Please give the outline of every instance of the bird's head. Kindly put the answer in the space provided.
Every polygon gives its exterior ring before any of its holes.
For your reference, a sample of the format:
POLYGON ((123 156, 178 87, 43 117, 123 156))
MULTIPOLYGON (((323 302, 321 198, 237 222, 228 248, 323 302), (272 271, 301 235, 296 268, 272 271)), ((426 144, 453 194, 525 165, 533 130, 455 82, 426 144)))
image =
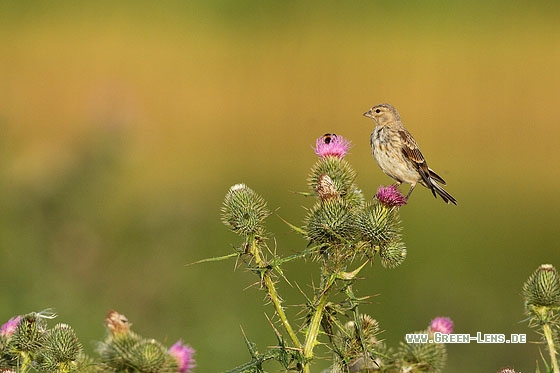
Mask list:
POLYGON ((368 111, 363 114, 365 116, 370 118, 374 120, 377 125, 381 126, 388 125, 392 122, 396 122, 400 121, 400 117, 396 109, 392 105, 388 104, 380 104, 373 107, 368 111))

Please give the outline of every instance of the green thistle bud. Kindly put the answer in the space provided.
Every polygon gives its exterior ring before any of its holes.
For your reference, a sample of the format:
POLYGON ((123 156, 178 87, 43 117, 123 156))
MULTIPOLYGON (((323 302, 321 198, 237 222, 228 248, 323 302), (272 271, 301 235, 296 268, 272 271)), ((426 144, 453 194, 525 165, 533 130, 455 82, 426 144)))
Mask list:
MULTIPOLYGON (((401 342, 399 351, 399 355, 402 365, 402 371, 421 372, 429 372, 438 373, 443 371, 447 356, 445 345, 441 343, 407 343, 401 342)), ((416 332, 417 334, 426 334, 428 331, 416 332)))
POLYGON ((264 231, 263 222, 271 213, 267 208, 266 203, 262 197, 244 184, 236 184, 230 188, 225 198, 222 209, 222 221, 234 232, 242 236, 257 235, 262 235, 264 231))
POLYGON ((77 370, 81 373, 99 373, 100 371, 99 367, 90 356, 88 356, 82 352, 78 355, 76 362, 77 362, 77 370))
POLYGON ((122 371, 130 368, 130 351, 138 344, 141 339, 139 336, 130 330, 131 324, 125 316, 113 310, 110 310, 105 320, 105 324, 109 332, 105 341, 99 344, 98 349, 102 362, 109 370, 116 371, 122 371))
POLYGON ((42 370, 50 372, 54 371, 65 372, 74 371, 77 367, 77 359, 82 350, 82 346, 77 337, 73 329, 68 324, 57 324, 55 327, 47 331, 44 338, 44 345, 38 358, 42 370))
POLYGON ((136 368, 136 371, 143 372, 151 372, 155 373, 160 372, 172 372, 175 370, 169 369, 165 369, 165 367, 176 367, 176 362, 172 356, 168 354, 167 349, 153 338, 149 340, 143 340, 134 346, 134 347, 130 352, 130 356, 131 360, 130 365, 136 368))
POLYGON ((389 242, 387 245, 381 247, 379 252, 382 266, 386 268, 394 268, 402 264, 406 258, 407 252, 406 248, 404 243, 399 241, 389 242))
POLYGON ((380 245, 386 243, 399 237, 400 227, 400 220, 398 214, 398 210, 395 208, 389 208, 377 201, 372 203, 367 204, 358 217, 358 225, 364 239, 372 244, 372 246, 380 245))
POLYGON ((339 243, 347 239, 353 239, 355 235, 355 217, 354 210, 350 207, 348 203, 340 199, 330 199, 321 203, 319 202, 312 207, 306 219, 306 226, 307 238, 312 242, 319 243, 339 243))
POLYGON ((99 344, 98 349, 101 356, 103 371, 130 372, 144 372, 148 373, 177 372, 178 366, 176 358, 170 354, 166 348, 160 343, 152 339, 145 339, 130 330, 131 324, 125 316, 113 310, 108 313, 105 323, 109 332, 104 342, 99 344))
POLYGON ((54 318, 56 315, 48 311, 37 313, 34 312, 23 316, 18 325, 10 341, 15 351, 28 352, 34 353, 42 346, 47 327, 46 318, 54 318))
POLYGON ((99 344, 98 349, 99 355, 100 353, 102 363, 113 371, 122 371, 131 367, 131 359, 130 352, 140 340, 139 336, 132 332, 128 332, 126 333, 120 334, 108 337, 105 341, 99 344))
POLYGON ((355 184, 352 188, 353 192, 346 195, 345 198, 348 203, 352 206, 358 207, 360 208, 364 206, 365 202, 365 200, 362 192, 355 184))
POLYGON ((312 168, 308 183, 310 189, 316 192, 321 184, 321 179, 323 179, 327 174, 332 184, 332 188, 343 198, 354 198, 353 194, 354 194, 357 188, 354 182, 356 175, 355 171, 351 167, 344 159, 335 157, 327 157, 325 158, 320 158, 312 168))
POLYGON ((523 286, 522 294, 525 300, 527 306, 535 306, 558 307, 560 306, 560 280, 556 269, 551 264, 543 264, 530 276, 523 286))

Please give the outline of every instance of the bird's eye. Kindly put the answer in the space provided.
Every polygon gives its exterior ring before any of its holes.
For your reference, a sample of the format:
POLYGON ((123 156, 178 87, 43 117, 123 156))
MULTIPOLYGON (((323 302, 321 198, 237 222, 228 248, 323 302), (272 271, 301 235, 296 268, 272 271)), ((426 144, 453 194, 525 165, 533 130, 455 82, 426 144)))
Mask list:
POLYGON ((380 109, 376 109, 375 111, 376 113, 380 113, 382 111, 380 109))

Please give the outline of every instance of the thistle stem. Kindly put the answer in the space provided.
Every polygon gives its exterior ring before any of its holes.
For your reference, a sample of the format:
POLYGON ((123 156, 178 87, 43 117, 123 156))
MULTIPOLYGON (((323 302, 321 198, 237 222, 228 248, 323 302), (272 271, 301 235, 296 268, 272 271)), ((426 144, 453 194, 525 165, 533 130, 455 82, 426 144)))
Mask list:
POLYGON ((251 237, 251 241, 250 252, 253 256, 258 267, 263 270, 260 272, 262 281, 267 291, 267 293, 284 328, 288 334, 295 348, 301 349, 301 343, 290 324, 283 309, 280 298, 276 289, 275 284, 268 270, 266 269, 267 265, 266 261, 262 257, 258 246, 256 237, 251 237))
POLYGON ((547 341, 548 349, 554 373, 560 373, 560 368, 558 364, 557 358, 557 354, 553 339, 552 331, 549 323, 545 323, 542 327, 543 327, 543 331, 546 341, 547 341))
POLYGON ((308 362, 313 358, 313 350, 315 346, 321 324, 323 312, 328 298, 328 292, 336 280, 336 275, 332 273, 329 277, 320 293, 318 301, 308 329, 303 348, 303 356, 305 361, 304 372, 309 372, 309 366, 308 362))
POLYGON ((23 360, 22 365, 18 368, 21 370, 18 370, 22 373, 28 372, 30 368, 32 360, 30 354, 27 352, 22 352, 24 351, 20 352, 20 353, 23 358, 23 360))

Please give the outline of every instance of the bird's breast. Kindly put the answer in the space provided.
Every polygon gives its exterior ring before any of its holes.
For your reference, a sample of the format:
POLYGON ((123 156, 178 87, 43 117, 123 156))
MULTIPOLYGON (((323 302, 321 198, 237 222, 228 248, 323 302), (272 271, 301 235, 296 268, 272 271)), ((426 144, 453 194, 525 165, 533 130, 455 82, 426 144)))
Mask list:
POLYGON ((373 144, 382 145, 388 145, 391 141, 395 137, 391 135, 390 130, 386 127, 382 127, 376 126, 371 136, 371 137, 370 141, 373 146, 373 144))
POLYGON ((411 184, 415 184, 419 179, 419 174, 415 169, 413 164, 403 156, 402 147, 399 141, 398 133, 386 127, 376 127, 370 138, 372 149, 372 153, 374 158, 380 167, 387 175, 400 182, 405 182, 411 184))

